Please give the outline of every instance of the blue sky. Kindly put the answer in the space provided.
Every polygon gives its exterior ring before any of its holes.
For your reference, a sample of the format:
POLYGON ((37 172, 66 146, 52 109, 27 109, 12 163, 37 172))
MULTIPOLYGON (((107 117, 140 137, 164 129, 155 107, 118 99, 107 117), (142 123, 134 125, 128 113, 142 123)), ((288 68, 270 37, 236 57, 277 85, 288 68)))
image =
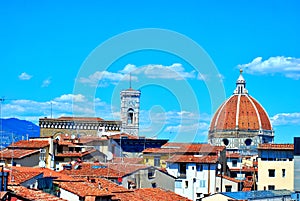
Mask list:
MULTIPOLYGON (((232 94, 239 72, 238 68, 243 68, 249 94, 258 100, 268 112, 275 131, 275 142, 279 143, 292 142, 294 136, 300 136, 300 95, 299 91, 300 67, 300 25, 299 1, 194 1, 126 1, 0 1, 0 64, 2 71, 0 79, 0 96, 6 99, 2 104, 2 118, 16 117, 37 123, 40 117, 51 116, 51 102, 53 117, 77 115, 90 116, 98 116, 108 120, 119 119, 119 90, 129 88, 129 79, 128 72, 132 72, 132 87, 141 90, 141 135, 190 141, 206 141, 208 127, 216 106, 232 94), (151 27, 159 31, 178 34, 193 42, 206 53, 205 59, 199 55, 199 60, 211 59, 214 64, 214 70, 209 71, 217 77, 223 87, 213 90, 210 86, 214 79, 203 71, 207 66, 195 66, 184 57, 154 48, 131 52, 121 55, 108 66, 101 66, 108 58, 108 53, 96 54, 107 41, 125 36, 133 30, 146 30, 151 27), (94 66, 88 69, 84 68, 90 59, 95 61, 94 66), (219 99, 212 98, 211 94, 220 94, 219 99), (80 86, 79 92, 75 86, 80 86)), ((114 45, 108 50, 112 52, 121 52, 136 41, 127 41, 127 44, 114 45)), ((177 45, 176 40, 160 39, 162 43, 177 45)), ((178 43, 179 49, 189 51, 188 47, 178 43)))

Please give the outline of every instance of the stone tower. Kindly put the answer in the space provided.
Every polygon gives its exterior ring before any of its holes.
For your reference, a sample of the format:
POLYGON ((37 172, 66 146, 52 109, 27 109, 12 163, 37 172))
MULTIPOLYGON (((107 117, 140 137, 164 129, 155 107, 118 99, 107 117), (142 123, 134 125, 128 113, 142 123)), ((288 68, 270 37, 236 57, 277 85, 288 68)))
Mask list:
POLYGON ((138 136, 139 132, 139 117, 140 101, 140 97, 141 93, 139 90, 135 90, 131 88, 131 85, 130 88, 125 90, 120 91, 121 103, 121 112, 122 130, 123 132, 136 136, 138 136))

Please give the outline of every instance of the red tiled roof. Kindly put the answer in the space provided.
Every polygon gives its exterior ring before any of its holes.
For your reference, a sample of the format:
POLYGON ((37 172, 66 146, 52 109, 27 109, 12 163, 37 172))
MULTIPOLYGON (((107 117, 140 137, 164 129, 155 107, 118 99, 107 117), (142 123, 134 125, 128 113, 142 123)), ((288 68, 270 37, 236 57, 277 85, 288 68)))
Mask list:
POLYGON ((207 155, 203 156, 185 155, 175 155, 173 156, 167 160, 165 161, 167 162, 176 163, 211 163, 217 163, 218 159, 218 156, 211 156, 207 155))
POLYGON ((115 139, 119 139, 123 137, 127 137, 127 139, 139 139, 139 137, 138 136, 134 136, 126 133, 119 133, 121 134, 116 134, 108 136, 110 138, 115 139))
POLYGON ((44 192, 39 190, 29 189, 23 186, 8 186, 8 189, 12 191, 18 196, 22 197, 29 200, 40 201, 46 201, 44 200, 51 201, 66 201, 66 200, 44 192))
POLYGON ((263 130, 272 130, 271 125, 269 118, 267 114, 259 102, 252 97, 247 94, 238 95, 234 94, 220 106, 212 119, 209 131, 218 130, 236 130, 236 122, 238 122, 238 129, 243 130, 259 130, 261 121, 261 126, 263 130), (236 110, 239 109, 239 111, 236 110))
POLYGON ((10 145, 9 144, 9 148, 16 148, 33 149, 38 149, 43 148, 49 146, 49 141, 47 140, 21 140, 19 141, 14 143, 10 145))
POLYGON ((3 158, 10 159, 12 158, 19 159, 23 158, 32 154, 39 153, 40 151, 36 149, 9 149, 7 148, 0 151, 0 156, 3 158))
POLYGON ((129 192, 133 192, 133 191, 123 187, 123 186, 117 184, 107 179, 103 178, 96 178, 95 180, 95 184, 99 185, 100 183, 101 188, 106 189, 107 189, 112 193, 129 192))
POLYGON ((58 184, 59 187, 72 193, 77 195, 81 197, 90 196, 109 197, 113 196, 113 195, 110 191, 109 193, 109 189, 100 188, 94 184, 93 183, 78 181, 80 182, 61 182, 55 181, 54 183, 58 184))
POLYGON ((13 169, 13 170, 9 172, 8 183, 10 185, 18 185, 40 175, 42 176, 43 173, 41 172, 24 172, 13 169))
POLYGON ((61 153, 57 153, 56 156, 57 157, 82 157, 86 155, 90 154, 97 151, 96 149, 92 149, 90 150, 89 150, 82 152, 69 151, 61 153))
POLYGON ((105 141, 109 139, 108 138, 107 136, 100 137, 88 136, 82 136, 84 137, 80 137, 79 140, 80 143, 85 144, 93 142, 105 141))
POLYGON ((162 201, 160 200, 169 201, 189 201, 189 199, 181 196, 171 191, 165 190, 158 188, 142 188, 140 189, 136 189, 135 191, 135 195, 142 199, 144 201, 162 201))
POLYGON ((251 167, 247 167, 243 166, 242 169, 238 168, 230 168, 230 171, 237 172, 241 171, 242 172, 255 172, 253 171, 257 172, 259 170, 257 168, 251 167))
POLYGON ((63 174, 47 168, 40 168, 28 167, 20 166, 22 167, 14 166, 13 169, 14 170, 21 172, 28 173, 32 172, 33 173, 43 173, 43 176, 46 177, 54 177, 56 181, 57 180, 61 180, 74 181, 78 181, 78 179, 74 179, 74 178, 65 174, 63 174))
POLYGON ((136 171, 141 169, 145 169, 145 168, 149 167, 149 166, 142 164, 135 164, 124 162, 122 163, 103 163, 103 165, 107 165, 109 168, 118 171, 116 170, 121 170, 126 174, 128 174, 136 171))
POLYGON ((226 153, 226 157, 229 158, 239 158, 242 156, 238 153, 226 153))
POLYGON ((184 143, 167 143, 160 148, 148 148, 143 151, 143 153, 178 153, 217 153, 223 151, 225 148, 225 146, 213 146, 209 144, 202 144, 184 143))
POLYGON ((112 163, 123 163, 138 164, 142 164, 143 162, 143 158, 132 158, 122 157, 124 158, 120 157, 114 157, 112 161, 112 163))
POLYGON ((125 173, 123 169, 118 169, 116 170, 109 167, 111 166, 107 165, 108 166, 98 163, 81 163, 81 167, 78 169, 74 169, 74 167, 70 170, 65 169, 59 172, 73 177, 80 178, 93 177, 97 178, 101 177, 110 178, 117 178, 121 177, 126 174, 125 173))
MULTIPOLYGON (((221 176, 223 177, 221 178, 226 179, 230 181, 238 183, 242 182, 244 181, 240 180, 224 175, 221 176)), ((219 175, 218 173, 217 177, 221 177, 220 173, 219 175)))
POLYGON ((60 117, 56 119, 58 119, 58 120, 73 121, 103 121, 104 119, 97 117, 60 117))
POLYGON ((290 151, 294 150, 294 144, 259 144, 258 149, 273 150, 292 150, 290 151))

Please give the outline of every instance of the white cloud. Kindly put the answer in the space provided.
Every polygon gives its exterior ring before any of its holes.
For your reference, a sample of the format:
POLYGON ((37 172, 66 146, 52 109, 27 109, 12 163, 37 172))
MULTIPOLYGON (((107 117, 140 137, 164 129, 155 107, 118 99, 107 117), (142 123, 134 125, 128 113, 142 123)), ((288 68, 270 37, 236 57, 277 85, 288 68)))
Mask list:
POLYGON ((49 86, 51 82, 51 78, 46 78, 48 79, 43 80, 43 82, 41 87, 48 87, 49 86))
POLYGON ((253 74, 282 74, 286 77, 296 79, 300 79, 300 58, 287 57, 281 56, 278 56, 274 57, 270 57, 269 59, 265 60, 261 57, 254 58, 252 62, 245 64, 238 65, 239 68, 243 68, 247 72, 253 74))
POLYGON ((281 113, 277 114, 270 118, 271 121, 273 126, 288 125, 300 125, 300 113, 296 113, 298 112, 294 113, 281 113))
POLYGON ((155 78, 169 79, 182 80, 188 78, 194 78, 196 77, 196 73, 194 70, 187 73, 181 63, 175 63, 169 66, 166 66, 158 64, 151 64, 144 66, 140 69, 138 71, 143 73, 149 78, 150 78, 157 79, 155 78))
POLYGON ((89 100, 84 96, 80 94, 64 94, 60 96, 48 101, 42 102, 30 100, 20 100, 6 101, 2 103, 2 118, 9 118, 14 117, 16 118, 28 120, 38 124, 39 118, 44 117, 51 117, 51 113, 54 118, 57 118, 61 116, 74 116, 72 115, 81 116, 98 116, 104 119, 110 120, 115 118, 112 114, 110 105, 102 101, 98 97, 93 100, 89 100))
POLYGON ((32 77, 32 75, 30 75, 25 72, 22 73, 18 76, 20 80, 30 80, 32 77))
POLYGON ((116 73, 107 71, 97 71, 87 77, 83 77, 79 78, 79 82, 87 84, 93 86, 106 87, 111 84, 116 85, 122 80, 127 81, 130 79, 129 73, 131 73, 131 80, 136 81, 138 80, 138 75, 143 75, 148 78, 155 79, 159 78, 164 79, 170 79, 181 80, 189 78, 196 78, 196 73, 194 70, 189 72, 185 71, 184 67, 180 63, 175 63, 169 66, 166 66, 158 64, 151 64, 139 67, 132 64, 128 64, 121 70, 116 73))
POLYGON ((187 111, 167 111, 157 112, 145 111, 141 111, 140 124, 140 133, 150 136, 157 136, 158 134, 169 138, 173 138, 178 135, 191 137, 193 134, 197 134, 199 136, 207 136, 209 126, 211 117, 207 114, 198 114, 193 112, 187 111))
POLYGON ((78 102, 83 102, 87 101, 85 97, 86 96, 84 96, 81 94, 65 94, 61 95, 61 96, 54 99, 54 101, 63 102, 67 102, 71 101, 78 102))
MULTIPOLYGON (((91 75, 86 78, 83 77, 79 78, 79 82, 91 85, 92 86, 106 87, 110 84, 116 84, 122 80, 130 80, 129 75, 121 73, 116 73, 105 71, 96 71, 95 73, 91 75)), ((137 80, 137 77, 133 76, 130 78, 133 80, 137 80)))
POLYGON ((128 64, 124 67, 125 68, 119 71, 121 73, 127 74, 138 69, 137 68, 135 65, 131 64, 128 64))

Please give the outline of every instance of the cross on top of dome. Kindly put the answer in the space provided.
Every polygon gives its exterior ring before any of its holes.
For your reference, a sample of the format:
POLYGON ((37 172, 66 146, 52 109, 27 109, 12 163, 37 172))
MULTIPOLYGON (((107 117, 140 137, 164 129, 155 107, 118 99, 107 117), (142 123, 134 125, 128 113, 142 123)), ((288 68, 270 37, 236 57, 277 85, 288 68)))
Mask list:
POLYGON ((246 82, 242 74, 243 72, 242 68, 241 70, 240 68, 240 74, 236 82, 236 89, 234 90, 234 94, 248 94, 248 90, 246 88, 246 82))

